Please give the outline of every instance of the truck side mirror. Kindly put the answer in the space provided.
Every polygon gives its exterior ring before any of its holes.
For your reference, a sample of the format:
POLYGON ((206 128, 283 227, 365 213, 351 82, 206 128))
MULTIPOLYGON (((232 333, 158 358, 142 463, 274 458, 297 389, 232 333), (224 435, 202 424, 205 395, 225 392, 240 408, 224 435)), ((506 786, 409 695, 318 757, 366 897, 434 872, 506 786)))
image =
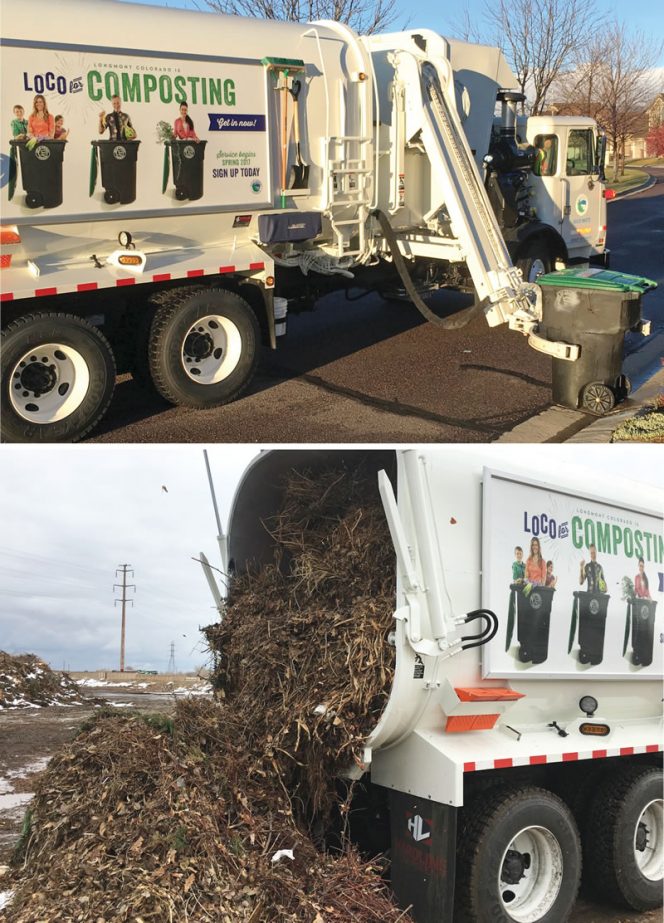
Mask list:
POLYGON ((593 168, 593 175, 597 175, 598 181, 605 182, 605 160, 607 140, 605 132, 600 132, 597 137, 596 158, 596 162, 593 168))

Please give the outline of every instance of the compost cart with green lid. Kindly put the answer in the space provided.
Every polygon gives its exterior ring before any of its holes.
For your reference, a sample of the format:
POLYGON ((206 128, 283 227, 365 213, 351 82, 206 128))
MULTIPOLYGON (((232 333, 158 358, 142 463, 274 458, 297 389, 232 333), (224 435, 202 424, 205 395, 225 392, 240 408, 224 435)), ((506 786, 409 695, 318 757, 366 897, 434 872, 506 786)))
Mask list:
POLYGON ((552 388, 555 402, 601 415, 627 396, 631 385, 622 372, 624 333, 641 325, 641 298, 644 293, 656 287, 656 283, 648 279, 612 271, 593 268, 572 268, 542 276, 537 280, 542 292, 542 318, 540 334, 550 340, 566 341, 580 346, 580 356, 574 363, 554 358, 552 388))

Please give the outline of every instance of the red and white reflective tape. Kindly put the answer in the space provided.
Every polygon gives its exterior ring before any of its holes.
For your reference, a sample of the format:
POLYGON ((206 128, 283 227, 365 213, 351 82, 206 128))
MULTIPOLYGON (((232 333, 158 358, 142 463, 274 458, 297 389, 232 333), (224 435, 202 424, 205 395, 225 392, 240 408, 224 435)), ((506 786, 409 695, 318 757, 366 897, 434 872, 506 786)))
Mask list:
POLYGON ((189 269, 182 275, 169 272, 119 278, 104 284, 94 281, 78 283, 73 285, 35 289, 31 292, 0 292, 0 302, 10 301, 20 298, 52 296, 65 293, 89 291, 106 288, 129 286, 142 283, 155 282, 164 282, 173 280, 239 272, 256 272, 265 270, 265 262, 253 262, 247 267, 238 267, 234 265, 216 267, 212 269, 189 269))
POLYGON ((533 765, 539 765, 560 762, 572 762, 590 759, 603 759, 611 757, 630 756, 640 754, 661 752, 663 748, 661 744, 651 744, 653 745, 600 749, 585 751, 573 751, 547 755, 543 754, 538 754, 527 757, 501 758, 485 761, 465 762, 463 768, 463 772, 470 772, 533 765))

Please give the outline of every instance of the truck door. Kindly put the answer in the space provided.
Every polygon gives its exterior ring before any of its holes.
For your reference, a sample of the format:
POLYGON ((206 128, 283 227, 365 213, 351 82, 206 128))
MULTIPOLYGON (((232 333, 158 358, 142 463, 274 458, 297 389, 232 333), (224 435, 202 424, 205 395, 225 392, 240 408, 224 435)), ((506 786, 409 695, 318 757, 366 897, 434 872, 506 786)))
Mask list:
POLYGON ((534 203, 539 221, 551 226, 561 233, 561 211, 560 190, 562 182, 560 177, 561 169, 560 159, 561 139, 558 134, 550 133, 536 134, 533 141, 538 153, 533 169, 533 173, 537 178, 534 182, 533 187, 535 194, 534 203))
POLYGON ((571 256, 587 254, 588 248, 594 249, 600 233, 602 204, 602 185, 593 174, 596 162, 595 133, 592 128, 569 128, 567 133, 565 157, 561 164, 563 177, 562 184, 562 235, 571 256), (578 254, 578 250, 583 250, 584 254, 578 254))

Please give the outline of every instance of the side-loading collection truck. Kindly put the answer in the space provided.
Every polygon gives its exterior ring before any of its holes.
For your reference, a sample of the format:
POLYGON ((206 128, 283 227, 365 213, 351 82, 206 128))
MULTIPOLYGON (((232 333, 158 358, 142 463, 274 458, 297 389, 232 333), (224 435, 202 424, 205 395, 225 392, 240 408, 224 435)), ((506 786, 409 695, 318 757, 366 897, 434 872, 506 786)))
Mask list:
MULTIPOLYGON (((378 487, 394 550, 396 597, 392 631, 385 643, 395 646, 396 668, 384 711, 364 743, 363 763, 347 768, 360 794, 352 812, 372 852, 389 851, 394 897, 421 923, 450 923, 461 899, 465 920, 528 923, 565 920, 575 902, 581 871, 610 903, 642 911, 661 906, 664 869, 664 804, 662 798, 662 596, 664 592, 663 493, 632 481, 611 479, 556 462, 555 473, 502 462, 502 453, 464 447, 442 449, 273 451, 262 453, 248 468, 235 492, 227 533, 219 536, 223 572, 236 573, 276 561, 269 523, 280 507, 286 474, 294 468, 315 479, 317 470, 354 465, 360 456, 378 487), (640 571, 639 597, 627 593, 634 627, 625 635, 625 586, 640 571), (469 644, 468 614, 484 625, 469 644), (510 598, 516 591, 529 603, 517 611, 510 598), (630 636, 635 656, 624 655, 630 636)), ((204 570, 223 618, 223 599, 204 555, 204 570)))
POLYGON ((558 389, 563 399, 601 412, 627 392, 620 371, 623 331, 641 325, 640 296, 622 313, 611 343, 586 367, 582 337, 586 322, 570 326, 566 312, 583 313, 574 280, 553 320, 546 318, 547 291, 533 284, 557 266, 585 264, 584 285, 592 285, 606 256, 606 207, 599 133, 590 119, 528 119, 526 127, 517 124, 514 78, 499 50, 447 40, 426 29, 363 37, 337 22, 283 23, 110 2, 62 1, 56 18, 46 0, 6 0, 3 20, 0 146, 2 351, 2 437, 7 441, 74 441, 89 432, 109 406, 117 371, 134 371, 173 403, 205 408, 234 400, 248 387, 263 342, 274 348, 286 328, 285 311, 310 307, 320 294, 350 285, 410 299, 429 320, 454 328, 483 313, 491 326, 506 323, 563 366, 585 366, 571 389, 558 389), (443 286, 474 290, 475 306, 444 320, 431 311, 421 296, 443 286), (494 125, 496 99, 503 111, 494 125), (34 25, 47 21, 44 37, 34 25))

